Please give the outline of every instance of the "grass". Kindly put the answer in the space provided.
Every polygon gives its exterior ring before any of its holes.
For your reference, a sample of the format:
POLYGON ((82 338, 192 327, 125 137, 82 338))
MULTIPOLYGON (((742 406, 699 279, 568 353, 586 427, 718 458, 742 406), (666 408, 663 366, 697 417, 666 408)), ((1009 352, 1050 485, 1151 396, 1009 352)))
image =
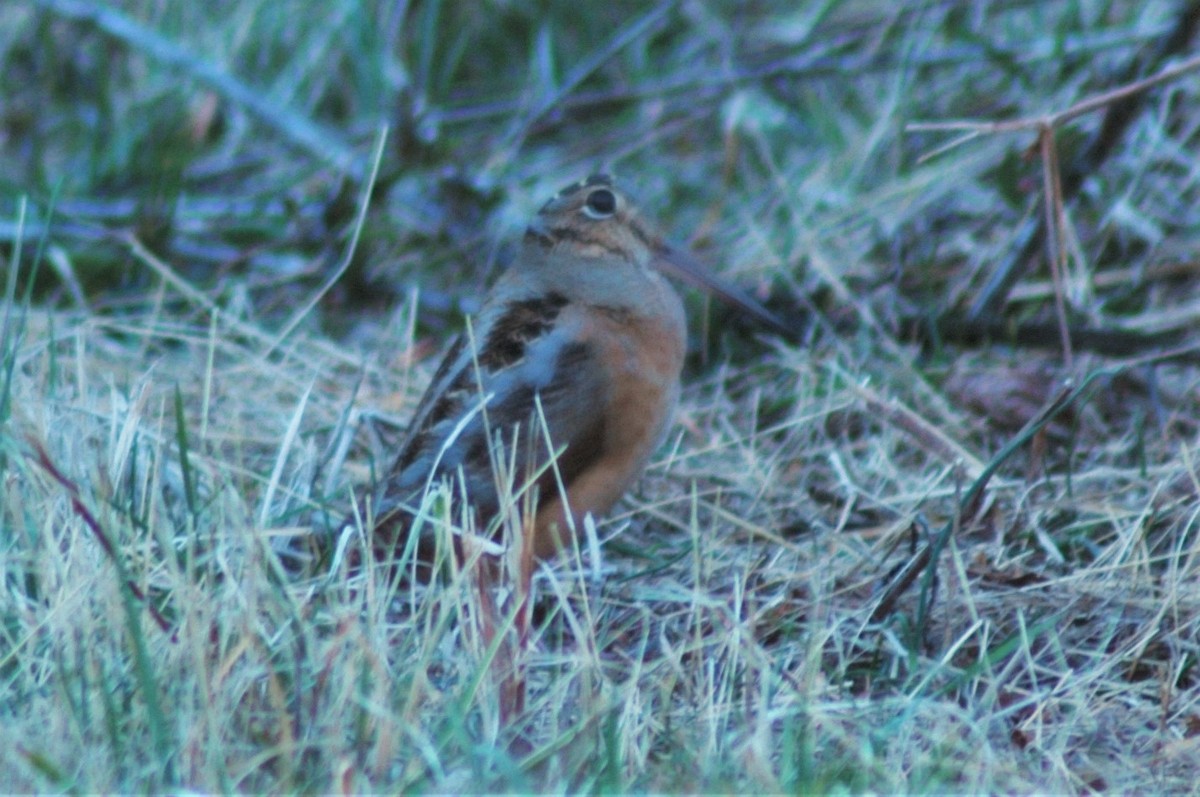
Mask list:
MULTIPOLYGON (((89 4, 24 0, 0 8, 0 257, 4 265, 0 389, 0 786, 6 791, 391 791, 1194 792, 1200 748, 1196 353, 1197 111, 1195 73, 1139 93, 1127 124, 1064 199, 1057 278, 1039 247, 983 325, 969 313, 1042 216, 1043 171, 1033 131, 986 133, 938 153, 957 134, 910 126, 914 121, 1035 119, 1182 61, 1195 43, 1161 54, 1183 6, 1166 2, 932 3, 359 3, 89 4), (468 568, 430 586, 286 571, 275 552, 283 539, 340 516, 381 467, 429 377, 443 343, 477 305, 481 285, 511 260, 522 224, 549 194, 599 167, 613 170, 673 237, 807 331, 802 342, 773 340, 696 295, 687 296, 694 344, 677 424, 637 486, 570 559, 538 572, 526 712, 506 727, 477 622, 481 598, 468 568)), ((1104 108, 1054 129, 1060 174, 1069 175, 1100 128, 1104 108)))

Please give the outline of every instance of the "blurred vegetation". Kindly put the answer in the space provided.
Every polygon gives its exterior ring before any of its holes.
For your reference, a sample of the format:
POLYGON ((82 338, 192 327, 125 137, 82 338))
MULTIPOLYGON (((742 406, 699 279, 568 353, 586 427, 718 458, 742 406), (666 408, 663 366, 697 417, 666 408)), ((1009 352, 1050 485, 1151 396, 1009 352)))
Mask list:
MULTIPOLYGON (((1048 112, 1104 88, 1172 29, 1174 4, 937 2, 893 7, 873 2, 811 3, 390 3, 129 3, 113 6, 45 0, 8 6, 0 49, 6 84, 0 122, 4 217, 13 220, 18 195, 31 202, 24 235, 35 241, 53 214, 70 271, 88 298, 124 303, 150 280, 113 238, 131 232, 196 286, 227 299, 229 279, 245 284, 257 310, 269 315, 320 283, 346 249, 374 138, 387 130, 386 147, 352 270, 335 287, 331 308, 387 304, 422 283, 436 308, 470 295, 508 253, 503 244, 548 192, 596 168, 610 169, 634 185, 664 224, 789 309, 797 292, 819 299, 830 281, 807 268, 814 237, 837 252, 836 268, 850 290, 868 291, 893 278, 920 302, 962 279, 952 249, 967 248, 976 268, 1003 245, 1038 199, 1038 164, 1018 157, 1032 137, 1006 136, 962 148, 924 165, 917 160, 947 137, 904 132, 909 121, 970 117, 997 121, 1048 112)), ((1165 155, 1127 178, 1119 165, 1102 164, 1071 217, 1094 268, 1120 263, 1195 230, 1194 201, 1182 217, 1163 202, 1164 185, 1187 187, 1186 166, 1165 155), (1107 199, 1123 195, 1118 216, 1107 199)), ((1064 163, 1100 121, 1093 113, 1058 136, 1064 163)), ((38 295, 57 302, 63 286, 46 270, 38 295)), ((1164 116, 1153 123, 1167 131, 1176 123, 1164 116)))
POLYGON ((0 347, 0 576, 9 600, 0 602, 0 766, 25 790, 243 790, 902 791, 1169 790, 1194 788, 1197 754, 1195 548, 1196 361, 1192 331, 1200 325, 1200 104, 1195 71, 1074 118, 1053 131, 1063 192, 1061 278, 1053 280, 1043 236, 1045 174, 1034 128, 960 136, 914 122, 1034 120, 1195 57, 1200 3, 1183 0, 673 1, 646 3, 491 0, 167 1, 8 0, 0 6, 0 258, 5 296, 0 347), (404 419, 440 344, 511 256, 524 222, 553 191, 597 169, 616 173, 670 236, 805 330, 802 341, 777 341, 689 293, 697 351, 676 434, 620 517, 603 596, 581 577, 555 585, 531 708, 542 745, 525 758, 500 751, 471 654, 469 584, 451 584, 396 620, 393 583, 362 592, 287 582, 257 543, 264 531, 344 511, 350 484, 365 481, 386 444, 353 439, 359 405, 404 419), (155 635, 145 605, 183 631, 181 644, 155 635), (880 589, 920 556, 929 558, 896 596, 880 589), (1056 406, 1064 379, 1096 388, 1056 406), (959 500, 996 465, 978 503, 959 500), (1077 347, 1074 361, 1060 348, 1063 325, 1077 347))

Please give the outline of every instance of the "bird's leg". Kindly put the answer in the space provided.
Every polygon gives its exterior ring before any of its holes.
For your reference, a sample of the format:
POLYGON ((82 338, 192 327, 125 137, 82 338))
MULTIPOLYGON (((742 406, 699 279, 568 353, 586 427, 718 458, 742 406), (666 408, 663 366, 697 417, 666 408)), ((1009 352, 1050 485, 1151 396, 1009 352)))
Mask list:
MULTIPOLYGON (((517 753, 526 752, 529 746, 516 726, 525 712, 527 692, 526 670, 529 651, 532 601, 532 578, 536 564, 530 533, 528 529, 511 540, 503 557, 496 564, 496 583, 510 586, 498 612, 492 608, 494 620, 499 622, 504 630, 504 637, 493 660, 492 669, 498 683, 499 695, 500 727, 514 730, 511 751, 517 753)), ((523 529, 533 523, 531 518, 521 521, 523 529)))
MULTIPOLYGON (((482 645, 484 664, 497 691, 499 728, 503 731, 514 727, 524 713, 526 702, 525 660, 529 634, 529 580, 513 573, 513 568, 507 557, 483 554, 476 557, 470 577, 477 595, 476 625, 482 645)), ((532 554, 529 559, 532 569, 532 554)))

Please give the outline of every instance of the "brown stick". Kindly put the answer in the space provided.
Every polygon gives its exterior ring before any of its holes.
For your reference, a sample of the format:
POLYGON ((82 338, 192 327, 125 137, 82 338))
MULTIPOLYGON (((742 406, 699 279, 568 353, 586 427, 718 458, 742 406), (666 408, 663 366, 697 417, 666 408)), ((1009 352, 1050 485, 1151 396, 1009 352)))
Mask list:
MULTIPOLYGON (((1185 51, 1200 24, 1200 0, 1188 0, 1179 10, 1174 28, 1169 35, 1156 40, 1154 46, 1139 54, 1127 63, 1118 88, 1103 92, 1073 104, 1065 109, 1045 116, 997 122, 960 122, 918 123, 908 126, 908 130, 963 130, 965 135, 925 156, 930 157, 985 133, 1015 132, 1046 127, 1054 129, 1084 114, 1103 108, 1107 109, 1100 127, 1087 145, 1060 177, 1062 202, 1068 202, 1074 197, 1086 176, 1094 172, 1114 148, 1135 117, 1149 90, 1200 68, 1200 56, 1195 56, 1144 79, 1138 76, 1177 53, 1185 51)), ((1009 256, 994 270, 968 311, 969 319, 978 320, 997 315, 1011 291, 1043 244, 1047 230, 1044 219, 1028 220, 1019 230, 1009 256)))
MULTIPOLYGON (((37 464, 67 491, 73 511, 80 517, 91 531, 106 554, 116 565, 119 572, 124 573, 124 568, 119 558, 120 554, 100 522, 83 501, 79 487, 58 469, 41 443, 33 438, 27 438, 28 443, 33 447, 37 464)), ((178 641, 176 632, 167 619, 147 598, 145 594, 131 578, 125 578, 125 584, 133 598, 143 605, 161 630, 168 635, 172 642, 178 641)))
POLYGON ((979 134, 991 134, 1040 130, 1044 128, 1055 129, 1076 118, 1134 96, 1161 84, 1170 82, 1192 71, 1200 70, 1200 54, 1153 76, 1089 97, 1062 110, 1047 115, 994 122, 966 120, 935 122, 915 122, 907 125, 906 130, 916 132, 941 131, 966 131, 979 134))

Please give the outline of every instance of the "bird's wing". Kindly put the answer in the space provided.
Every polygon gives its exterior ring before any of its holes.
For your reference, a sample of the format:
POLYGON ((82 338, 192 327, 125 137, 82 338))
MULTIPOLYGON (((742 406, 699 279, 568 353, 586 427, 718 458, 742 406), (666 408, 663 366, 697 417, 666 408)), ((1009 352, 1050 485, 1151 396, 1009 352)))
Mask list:
POLYGON ((376 525, 389 523, 406 508, 418 504, 421 493, 444 476, 453 479, 455 496, 462 486, 481 523, 488 523, 499 507, 504 471, 520 490, 531 476, 535 478, 542 498, 555 491, 556 475, 566 486, 598 456, 604 432, 609 383, 597 347, 588 341, 586 319, 559 296, 509 303, 486 328, 480 328, 478 346, 466 334, 453 346, 419 405, 406 440, 388 474, 376 493, 376 525), (554 457, 555 469, 544 467, 554 457))

